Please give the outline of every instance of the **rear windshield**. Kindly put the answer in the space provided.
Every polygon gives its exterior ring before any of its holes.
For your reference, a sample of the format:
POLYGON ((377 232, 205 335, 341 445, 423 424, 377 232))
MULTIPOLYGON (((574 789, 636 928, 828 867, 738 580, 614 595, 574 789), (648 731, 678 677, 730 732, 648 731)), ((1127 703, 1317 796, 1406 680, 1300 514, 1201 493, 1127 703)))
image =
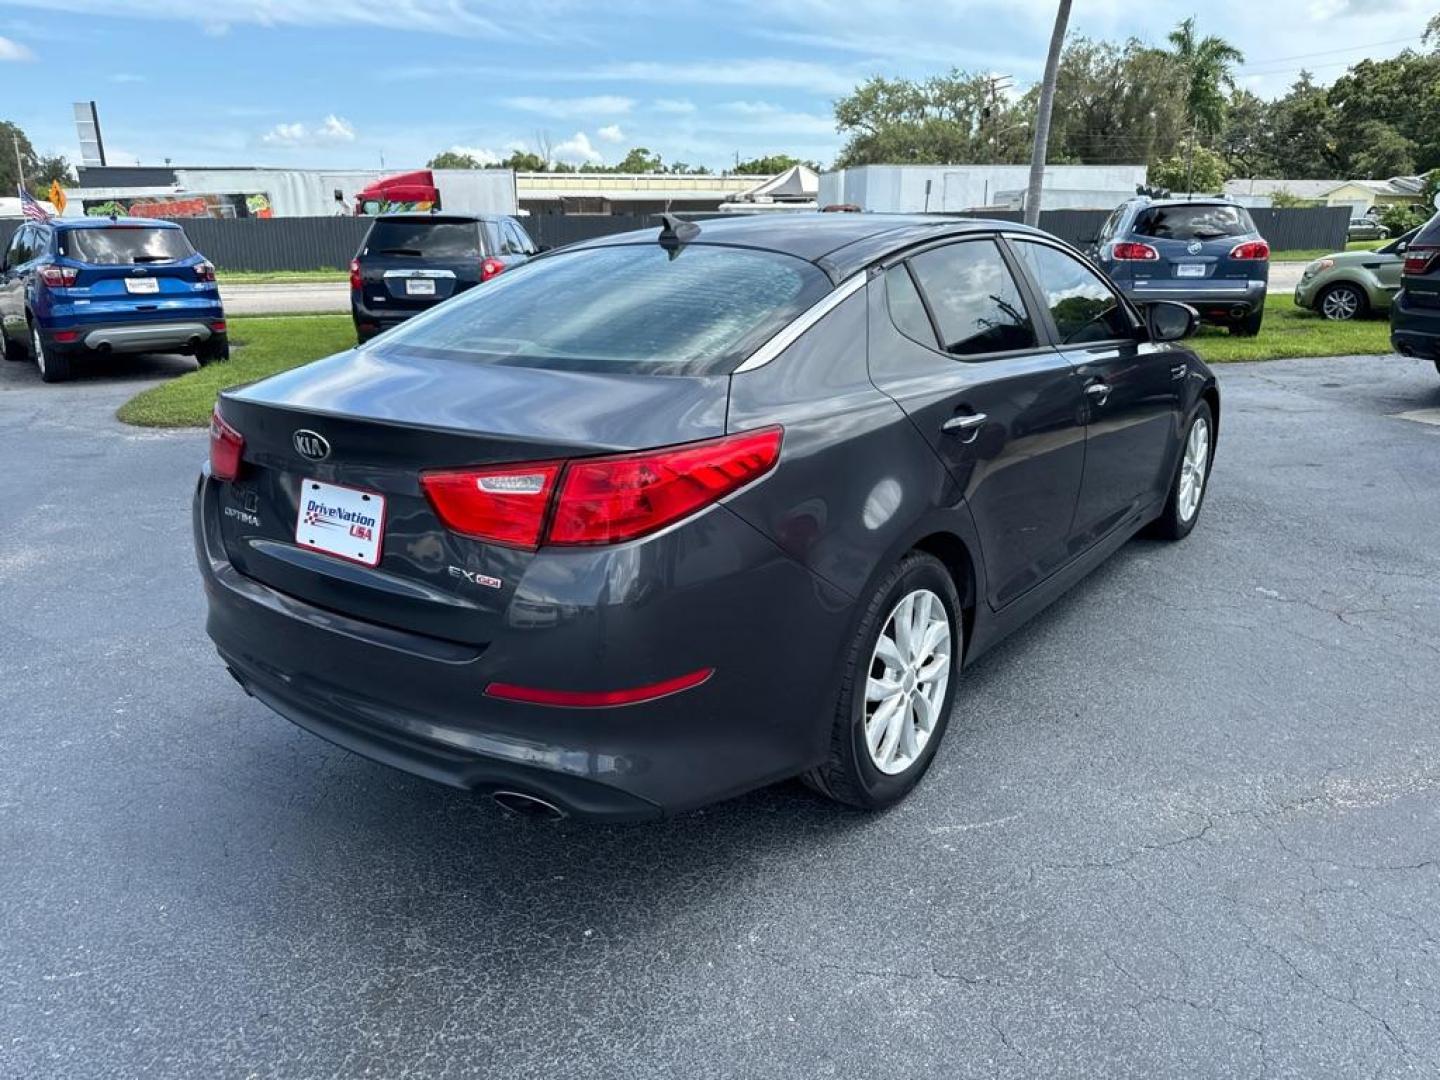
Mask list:
POLYGON ((545 258, 511 270, 385 335, 376 345, 498 363, 586 371, 632 371, 692 375, 727 371, 830 290, 829 279, 810 263, 779 253, 693 244, 673 253, 655 243, 579 250, 545 258))
POLYGON ((1415 246, 1440 246, 1440 213, 1437 213, 1420 229, 1411 242, 1415 246))
POLYGON ((365 254, 410 257, 467 259, 480 257, 478 228, 475 222, 417 221, 375 221, 366 241, 365 254))
POLYGON ((1141 213, 1136 222, 1135 233, 1148 237, 1189 241, 1228 238, 1254 233, 1255 229, 1252 219, 1243 207, 1221 204, 1192 204, 1149 208, 1141 213))
POLYGON ((178 229, 124 226, 115 227, 74 229, 61 232, 60 249, 63 255, 81 262, 102 265, 122 265, 155 263, 181 260, 195 253, 183 231, 178 229))

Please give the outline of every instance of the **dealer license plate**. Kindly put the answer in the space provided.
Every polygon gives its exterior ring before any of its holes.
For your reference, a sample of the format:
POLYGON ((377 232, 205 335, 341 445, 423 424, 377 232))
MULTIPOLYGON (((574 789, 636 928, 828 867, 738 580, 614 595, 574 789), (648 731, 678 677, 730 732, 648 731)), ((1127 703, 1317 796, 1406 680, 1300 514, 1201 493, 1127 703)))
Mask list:
POLYGON ((425 278, 407 278, 406 287, 407 295, 416 296, 434 296, 436 291, 434 279, 425 278))
POLYGON ((154 294, 159 292, 159 283, 157 279, 151 278, 126 278, 125 285, 127 292, 133 294, 154 294))
POLYGON ((1177 264, 1175 268, 1177 277, 1194 278, 1204 277, 1206 272, 1206 268, 1204 264, 1177 264))
POLYGON ((303 479, 295 536, 296 544, 368 566, 376 566, 380 559, 385 513, 385 497, 377 493, 308 479, 303 479))

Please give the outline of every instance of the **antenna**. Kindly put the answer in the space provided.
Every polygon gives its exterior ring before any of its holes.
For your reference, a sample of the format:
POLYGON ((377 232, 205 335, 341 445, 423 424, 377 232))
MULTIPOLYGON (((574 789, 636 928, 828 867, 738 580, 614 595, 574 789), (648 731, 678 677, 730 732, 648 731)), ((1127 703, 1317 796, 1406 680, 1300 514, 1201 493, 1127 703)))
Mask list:
POLYGON ((673 258, 684 245, 693 241, 701 233, 701 228, 697 223, 685 220, 671 213, 661 213, 660 217, 664 223, 659 238, 660 245, 670 250, 673 258))

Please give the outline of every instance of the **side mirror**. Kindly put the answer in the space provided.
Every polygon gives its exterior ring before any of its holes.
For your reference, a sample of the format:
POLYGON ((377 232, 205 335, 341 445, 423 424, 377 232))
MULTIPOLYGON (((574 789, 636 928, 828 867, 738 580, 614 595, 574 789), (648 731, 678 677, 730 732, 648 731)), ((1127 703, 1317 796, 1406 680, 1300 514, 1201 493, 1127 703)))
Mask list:
POLYGON ((1197 311, 1189 305, 1173 301, 1155 301, 1146 307, 1146 322, 1150 338, 1153 342, 1166 342, 1183 340, 1193 335, 1199 327, 1199 316, 1197 311))

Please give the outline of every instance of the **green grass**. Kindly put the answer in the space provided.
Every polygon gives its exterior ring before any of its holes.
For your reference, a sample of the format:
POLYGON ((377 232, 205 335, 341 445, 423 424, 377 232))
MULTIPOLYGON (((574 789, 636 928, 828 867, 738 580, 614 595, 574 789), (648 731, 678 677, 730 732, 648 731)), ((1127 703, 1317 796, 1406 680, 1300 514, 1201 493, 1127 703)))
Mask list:
MULTIPOLYGON (((348 315, 308 316, 240 317, 229 319, 232 358, 148 388, 124 404, 116 413, 122 422, 149 427, 205 426, 218 391, 240 384, 251 382, 354 346, 354 328, 348 315)), ((1212 362, 1254 361, 1286 358, 1384 354, 1390 352, 1388 322, 1381 318, 1334 324, 1295 306, 1289 292, 1268 297, 1262 332, 1255 338, 1234 337, 1222 328, 1204 327, 1192 342, 1203 359, 1212 362)))
POLYGON ((182 427, 207 425, 217 392, 232 386, 250 382, 354 346, 354 329, 349 314, 314 316, 240 317, 228 319, 232 360, 216 363, 144 390, 119 408, 117 415, 122 422, 149 427, 182 427))
POLYGON ((348 282, 348 272, 343 269, 312 269, 308 270, 265 271, 218 270, 217 275, 220 285, 275 284, 341 282, 348 282))
MULTIPOLYGON (((1298 250, 1274 251, 1270 255, 1271 262, 1309 262, 1335 253, 1330 249, 1296 249, 1298 250)), ((1374 250, 1390 242, 1389 238, 1377 240, 1364 240, 1348 242, 1344 248, 1348 251, 1367 251, 1374 250)))
POLYGON ((1205 326, 1191 342, 1206 362, 1252 361, 1302 357, 1385 354, 1390 352, 1388 320, 1381 318, 1368 318, 1344 323, 1328 322, 1315 313, 1296 306, 1290 293, 1284 292, 1267 297, 1263 326, 1259 334, 1251 338, 1233 336, 1223 328, 1205 326))

